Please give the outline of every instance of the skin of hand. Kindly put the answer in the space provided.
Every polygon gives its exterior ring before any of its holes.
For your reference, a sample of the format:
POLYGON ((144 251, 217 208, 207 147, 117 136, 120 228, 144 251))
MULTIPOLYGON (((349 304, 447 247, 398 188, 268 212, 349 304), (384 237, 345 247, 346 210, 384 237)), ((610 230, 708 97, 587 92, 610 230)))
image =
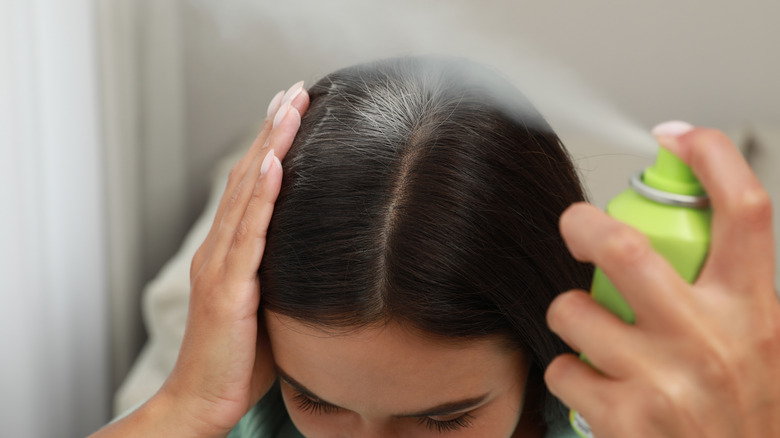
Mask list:
POLYGON ((596 303, 585 291, 568 291, 554 300, 548 312, 548 326, 577 351, 585 353, 599 372, 572 355, 558 356, 549 366, 544 377, 551 391, 587 420, 597 438, 638 437, 780 437, 780 306, 774 285, 774 242, 772 232, 772 208, 770 198, 737 149, 724 134, 714 130, 692 127, 674 134, 655 132, 659 143, 691 166, 709 194, 713 209, 712 237, 709 256, 695 284, 687 284, 662 257, 652 250, 646 237, 588 204, 574 204, 561 216, 560 230, 572 254, 581 261, 591 262, 602 268, 636 313, 636 325, 628 325, 596 303))
POLYGON ((269 106, 268 115, 256 139, 247 154, 232 168, 212 226, 205 240, 193 257, 190 276, 191 288, 188 316, 183 341, 175 367, 159 392, 133 413, 97 432, 94 436, 201 436, 205 437, 226 436, 242 417, 271 387, 275 379, 274 363, 266 333, 258 332, 258 311, 260 300, 260 286, 257 272, 263 255, 267 229, 280 188, 283 173, 280 160, 286 155, 300 126, 301 116, 309 107, 309 97, 300 81, 287 91, 278 93, 269 106))

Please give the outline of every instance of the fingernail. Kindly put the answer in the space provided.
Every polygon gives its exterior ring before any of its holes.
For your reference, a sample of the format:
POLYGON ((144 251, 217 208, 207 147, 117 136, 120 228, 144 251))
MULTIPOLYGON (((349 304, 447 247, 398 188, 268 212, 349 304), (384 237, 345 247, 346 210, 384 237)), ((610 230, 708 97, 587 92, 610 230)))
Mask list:
POLYGON ((304 81, 299 81, 292 86, 284 95, 282 102, 291 102, 299 95, 303 88, 304 81))
POLYGON ((266 156, 263 161, 261 165, 260 176, 261 179, 268 171, 272 162, 276 159, 273 148, 271 149, 266 156))
POLYGON ((651 130, 652 134, 657 137, 677 137, 687 133, 694 129, 694 126, 689 123, 682 121, 668 121, 657 125, 651 130))
POLYGON ((288 101, 283 104, 276 114, 273 121, 273 128, 275 128, 282 122, 289 111, 292 103, 288 101))
POLYGON ((277 112, 282 102, 283 95, 286 93, 282 90, 277 93, 271 101, 268 107, 267 112, 267 119, 277 112))

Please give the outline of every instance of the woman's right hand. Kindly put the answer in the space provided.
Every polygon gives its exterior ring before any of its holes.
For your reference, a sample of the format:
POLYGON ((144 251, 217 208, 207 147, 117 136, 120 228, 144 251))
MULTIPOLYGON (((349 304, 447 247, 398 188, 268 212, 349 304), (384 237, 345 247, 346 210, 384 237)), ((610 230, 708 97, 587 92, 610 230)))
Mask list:
POLYGON ((232 169, 212 226, 204 242, 194 255, 190 272, 191 290, 188 317, 182 344, 175 367, 158 393, 140 408, 127 417, 98 432, 95 436, 131 435, 138 436, 224 436, 234 427, 245 413, 269 390, 275 379, 274 364, 267 337, 258 321, 260 286, 257 272, 264 252, 267 231, 282 179, 281 159, 286 155, 300 126, 301 116, 309 106, 309 96, 300 81, 285 93, 279 92, 269 106, 268 115, 259 134, 249 151, 232 169))

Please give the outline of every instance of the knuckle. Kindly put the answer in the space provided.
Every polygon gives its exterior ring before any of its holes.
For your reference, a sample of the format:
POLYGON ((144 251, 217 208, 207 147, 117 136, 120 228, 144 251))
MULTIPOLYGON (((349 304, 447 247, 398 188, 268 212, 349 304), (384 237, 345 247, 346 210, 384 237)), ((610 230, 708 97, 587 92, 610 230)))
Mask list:
POLYGON ((194 277, 191 282, 191 304, 201 312, 206 312, 210 314, 219 314, 223 301, 227 299, 225 293, 227 285, 224 269, 214 266, 205 266, 203 270, 194 277))
POLYGON ((755 349, 760 355, 759 359, 764 363, 773 363, 780 359, 780 322, 773 318, 768 318, 766 324, 759 327, 755 334, 755 349))
POLYGON ((700 375, 706 382, 714 387, 718 387, 726 391, 732 387, 731 382, 734 381, 733 377, 735 373, 734 367, 726 354, 715 349, 709 349, 701 354, 699 368, 700 375))
POLYGON ((240 198, 241 190, 241 183, 239 183, 239 184, 233 192, 230 197, 227 205, 227 209, 229 210, 236 206, 238 203, 240 198))
POLYGON ((211 287, 211 281, 207 276, 202 273, 197 273, 191 280, 191 289, 193 294, 201 294, 205 291, 209 290, 211 287))
POLYGON ((692 134, 691 140, 688 144, 688 154, 691 166, 695 169, 699 169, 700 172, 707 172, 709 167, 706 164, 712 155, 721 155, 731 149, 736 149, 730 139, 723 133, 717 130, 709 129, 697 129, 692 134))
POLYGON ((618 418, 622 418, 622 415, 616 415, 616 412, 619 412, 620 406, 615 403, 613 399, 604 397, 594 397, 597 402, 592 402, 588 409, 587 416, 583 417, 589 425, 594 433, 600 433, 596 436, 602 436, 599 431, 599 428, 603 428, 603 425, 609 425, 609 430, 617 433, 617 436, 625 436, 619 433, 622 428, 618 421, 614 421, 618 418))
POLYGON ((638 398, 636 408, 640 417, 651 418, 668 418, 678 411, 679 408, 686 406, 683 401, 687 398, 685 384, 679 379, 670 377, 660 382, 656 382, 655 390, 644 391, 644 395, 638 398))
POLYGON ((716 129, 701 129, 697 131, 696 144, 703 145, 704 148, 709 149, 715 147, 734 148, 731 139, 723 132, 716 129))
POLYGON ((243 175, 242 168, 242 163, 243 162, 239 161, 232 167, 228 174, 228 185, 232 185, 238 182, 242 179, 243 175))
POLYGON ((194 278, 198 271, 201 264, 200 261, 200 254, 197 250, 191 261, 190 266, 190 279, 194 278))
POLYGON ((254 189, 251 195, 250 200, 250 205, 262 205, 265 197, 263 193, 262 187, 263 179, 258 179, 254 185, 254 189))
POLYGON ((650 249, 649 241, 647 237, 638 231, 630 227, 621 224, 605 238, 601 253, 601 259, 608 264, 631 264, 636 262, 642 258, 650 249))
POLYGON ((759 229, 764 229, 772 225, 772 203, 769 195, 764 188, 757 184, 744 190, 740 195, 732 207, 733 215, 741 221, 759 229))
POLYGON ((606 397, 602 396, 602 397, 598 399, 599 403, 604 407, 599 411, 597 418, 599 418, 603 421, 609 421, 608 419, 613 416, 616 412, 620 412, 624 410, 625 406, 625 402, 615 397, 606 397))
POLYGON ((698 129, 693 134, 694 138, 691 147, 694 153, 694 158, 699 157, 705 157, 712 153, 713 149, 734 149, 735 147, 729 137, 724 133, 718 130, 712 129, 698 129))
POLYGON ((204 249, 202 244, 194 253, 191 262, 191 267, 199 265, 198 264, 197 262, 201 259, 204 249))
POLYGON ((239 245, 245 242, 248 238, 250 234, 250 227, 247 221, 247 219, 245 216, 239 223, 236 228, 234 238, 235 245, 239 245))
POLYGON ((612 404, 610 411, 603 416, 605 424, 609 424, 611 430, 615 436, 627 437, 636 435, 637 430, 643 430, 643 423, 647 423, 641 410, 642 397, 640 397, 637 403, 620 403, 616 402, 612 404))
POLYGON ((759 337, 763 345, 768 347, 772 351, 780 353, 780 321, 774 318, 767 318, 768 324, 768 328, 762 331, 764 335, 759 337))

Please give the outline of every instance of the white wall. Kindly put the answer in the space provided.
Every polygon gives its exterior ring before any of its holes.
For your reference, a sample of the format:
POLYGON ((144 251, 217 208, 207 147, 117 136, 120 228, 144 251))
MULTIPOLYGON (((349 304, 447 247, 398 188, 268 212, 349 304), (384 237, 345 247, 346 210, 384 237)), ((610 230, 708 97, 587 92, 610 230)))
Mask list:
MULTIPOLYGON (((187 101, 185 119, 189 185, 188 214, 191 219, 204 202, 207 183, 200 177, 234 139, 263 114, 266 102, 276 91, 300 79, 312 81, 333 69, 363 60, 392 55, 438 51, 469 56, 494 65, 511 75, 517 85, 533 98, 565 135, 571 134, 571 126, 557 112, 565 105, 581 114, 597 112, 600 103, 612 103, 619 112, 645 129, 670 118, 730 130, 750 124, 780 125, 780 58, 778 54, 780 3, 774 0, 688 0, 655 0, 651 2, 508 0, 354 1, 350 0, 263 2, 247 0, 180 0, 183 56, 183 84, 187 101), (556 82, 566 86, 556 94, 556 82)), ((602 136, 620 141, 609 123, 594 117, 582 123, 604 125, 591 129, 602 136)))
POLYGON ((93 2, 89 0, 7 0, 0 3, 0 179, 0 224, 0 352, 0 423, 3 437, 76 437, 85 435, 104 422, 109 406, 106 271, 106 245, 102 159, 93 2))

